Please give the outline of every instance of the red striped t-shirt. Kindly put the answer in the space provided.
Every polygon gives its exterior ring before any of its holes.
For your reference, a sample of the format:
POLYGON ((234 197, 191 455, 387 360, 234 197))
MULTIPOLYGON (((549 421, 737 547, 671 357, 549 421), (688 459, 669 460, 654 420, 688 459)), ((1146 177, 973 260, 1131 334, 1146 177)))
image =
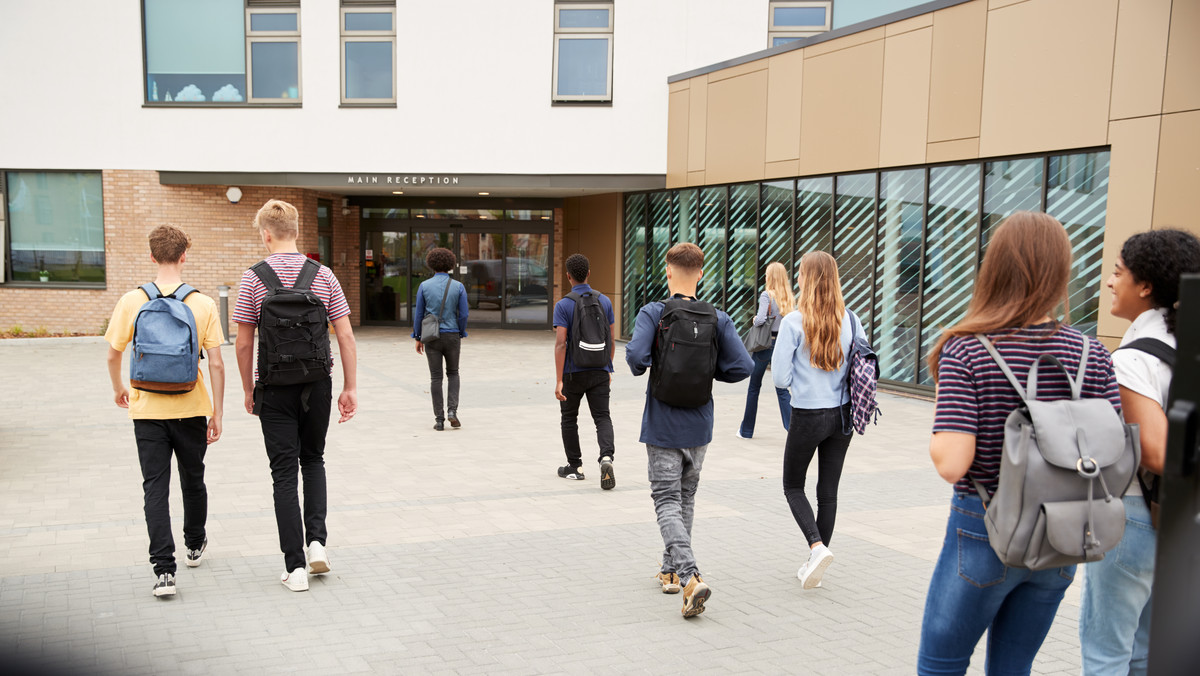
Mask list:
MULTIPOLYGON (((976 493, 970 477, 978 479, 990 492, 994 492, 998 484, 1005 423, 1008 415, 1020 405, 1021 400, 1011 384, 979 340, 972 336, 951 338, 943 347, 939 363, 938 382, 933 432, 960 432, 974 435, 976 439, 975 457, 967 475, 955 483, 955 490, 972 494, 976 493)), ((1056 331, 1048 324, 1022 329, 1012 333, 987 334, 1021 384, 1026 384, 1030 368, 1040 354, 1050 353, 1058 357, 1074 378, 1079 367, 1084 337, 1078 330, 1065 325, 1056 331)), ((1096 339, 1089 339, 1089 354, 1081 395, 1085 398, 1106 398, 1120 414, 1120 397, 1110 353, 1096 339)), ((1070 388, 1060 368, 1044 360, 1038 371, 1038 399, 1046 401, 1070 399, 1070 388)))

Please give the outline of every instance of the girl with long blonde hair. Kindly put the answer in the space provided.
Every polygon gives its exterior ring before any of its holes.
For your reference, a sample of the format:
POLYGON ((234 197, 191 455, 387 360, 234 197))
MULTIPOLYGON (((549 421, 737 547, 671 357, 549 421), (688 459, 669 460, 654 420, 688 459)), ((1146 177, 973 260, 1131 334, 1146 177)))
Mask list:
POLYGON ((810 548, 797 574, 805 590, 818 586, 826 569, 834 559, 828 545, 833 534, 837 505, 837 488, 852 434, 849 429, 849 391, 845 384, 848 365, 848 351, 854 337, 866 339, 861 324, 845 307, 835 259, 826 252, 816 251, 802 256, 799 265, 796 310, 782 320, 772 362, 772 371, 775 387, 790 390, 791 417, 784 454, 783 487, 790 509, 810 548), (815 454, 818 462, 817 508, 816 515, 805 493, 806 474, 815 454))
MULTIPOLYGON (((750 439, 753 435, 756 421, 759 397, 763 378, 771 360, 776 339, 782 317, 792 312, 794 308, 794 298, 786 269, 781 263, 773 262, 767 266, 765 276, 765 290, 760 294, 757 313, 752 324, 757 327, 772 321, 772 335, 771 346, 764 350, 752 353, 754 368, 750 378, 744 415, 737 434, 739 438, 750 439)), ((785 432, 789 427, 791 408, 789 395, 786 389, 776 388, 776 394, 785 432)))

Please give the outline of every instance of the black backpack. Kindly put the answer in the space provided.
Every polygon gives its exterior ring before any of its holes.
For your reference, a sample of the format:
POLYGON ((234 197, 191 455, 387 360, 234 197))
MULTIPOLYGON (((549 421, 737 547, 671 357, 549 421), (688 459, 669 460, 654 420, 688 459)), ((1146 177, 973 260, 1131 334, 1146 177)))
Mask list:
POLYGON ((712 384, 716 370, 718 349, 718 319, 716 309, 708 302, 698 301, 691 297, 676 296, 663 301, 663 311, 656 332, 650 375, 650 392, 653 397, 669 405, 682 408, 698 408, 705 405, 711 400, 712 384))
MULTIPOLYGON (((1151 513, 1152 525, 1157 528, 1160 514, 1160 490, 1161 476, 1150 471, 1139 467, 1137 472, 1137 476, 1144 500, 1151 513)), ((1130 349, 1142 352, 1157 358, 1173 370, 1176 362, 1176 350, 1163 341, 1153 338, 1143 338, 1134 340, 1118 349, 1130 349)))
POLYGON ((330 375, 331 355, 328 331, 328 312, 323 302, 311 290, 311 285, 321 267, 316 261, 306 258, 293 287, 284 287, 275 272, 265 260, 251 268, 268 290, 262 302, 259 322, 258 379, 260 384, 285 386, 315 382, 330 375))
POLYGON ((568 349, 574 367, 584 369, 602 369, 608 366, 611 358, 613 344, 609 321, 599 301, 599 294, 593 291, 583 295, 573 292, 566 296, 574 301, 575 305, 570 329, 571 341, 568 349))

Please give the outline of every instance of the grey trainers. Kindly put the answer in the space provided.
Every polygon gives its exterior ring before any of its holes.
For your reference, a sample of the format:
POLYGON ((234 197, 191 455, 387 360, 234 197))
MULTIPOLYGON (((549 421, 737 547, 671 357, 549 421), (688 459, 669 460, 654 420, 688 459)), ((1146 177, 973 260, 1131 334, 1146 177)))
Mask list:
POLYGON ((603 456, 600 461, 601 480, 600 485, 603 490, 610 490, 615 487, 615 476, 613 468, 612 456, 603 456))
POLYGON ((174 596, 176 592, 175 578, 174 574, 169 573, 165 573, 159 575, 153 589, 153 594, 155 597, 174 596))
POLYGON ((207 545, 207 537, 202 542, 199 548, 187 550, 185 562, 188 567, 196 567, 200 565, 205 550, 207 545))

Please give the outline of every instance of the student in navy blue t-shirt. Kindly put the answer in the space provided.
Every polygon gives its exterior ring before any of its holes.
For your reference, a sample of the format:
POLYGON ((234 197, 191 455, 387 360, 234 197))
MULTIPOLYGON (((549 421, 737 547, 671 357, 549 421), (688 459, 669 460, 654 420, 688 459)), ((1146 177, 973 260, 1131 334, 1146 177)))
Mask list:
MULTIPOLYGON (((596 427, 600 454, 601 488, 608 491, 615 486, 615 477, 612 465, 614 452, 614 433, 609 408, 610 386, 613 371, 612 360, 616 345, 613 341, 605 368, 578 367, 572 361, 570 353, 572 320, 576 307, 575 299, 564 297, 555 304, 553 322, 556 333, 555 357, 556 373, 555 397, 560 401, 562 437, 568 464, 558 469, 558 475, 566 479, 583 480, 582 457, 578 431, 578 417, 581 401, 586 396, 589 408, 596 427)), ((586 257, 577 253, 568 257, 565 263, 568 281, 572 284, 572 292, 581 296, 595 294, 608 320, 610 337, 614 332, 615 319, 611 301, 604 295, 592 289, 588 283, 590 264, 586 257)))

